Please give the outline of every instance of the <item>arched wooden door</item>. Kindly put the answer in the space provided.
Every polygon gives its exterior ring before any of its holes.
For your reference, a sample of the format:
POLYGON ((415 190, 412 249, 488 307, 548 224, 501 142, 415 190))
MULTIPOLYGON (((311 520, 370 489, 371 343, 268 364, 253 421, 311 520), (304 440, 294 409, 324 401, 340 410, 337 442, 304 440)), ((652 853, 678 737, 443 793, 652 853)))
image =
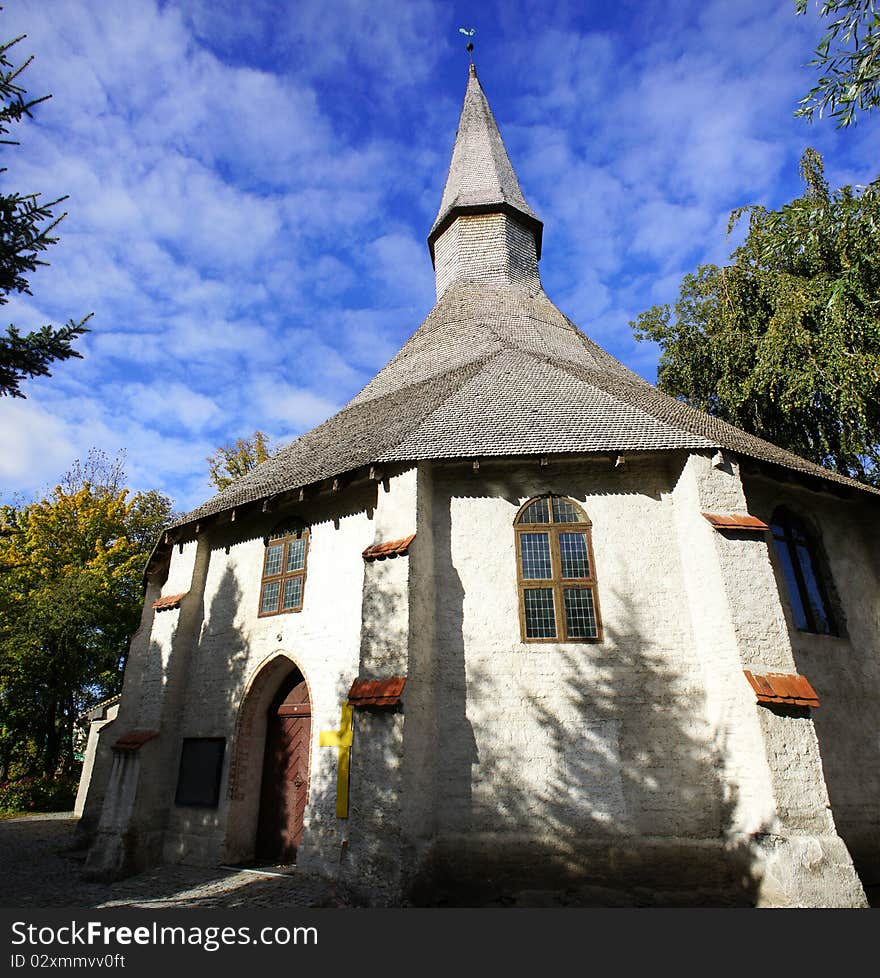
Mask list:
POLYGON ((259 859, 275 864, 288 864, 295 861, 297 849, 302 839, 304 813, 308 795, 311 722, 311 709, 307 685, 301 674, 297 670, 282 686, 268 711, 256 854, 259 859))

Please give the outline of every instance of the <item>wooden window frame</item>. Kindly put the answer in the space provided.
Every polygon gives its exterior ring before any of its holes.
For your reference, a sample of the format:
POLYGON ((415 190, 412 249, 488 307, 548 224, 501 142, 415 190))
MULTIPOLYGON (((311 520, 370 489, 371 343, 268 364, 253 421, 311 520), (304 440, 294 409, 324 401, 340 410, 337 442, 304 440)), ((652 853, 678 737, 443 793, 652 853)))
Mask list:
POLYGON ((304 601, 310 540, 310 531, 308 527, 288 524, 282 528, 274 531, 264 539, 264 553, 261 578, 258 596, 258 618, 271 617, 283 614, 302 612, 304 601), (304 539, 303 567, 293 571, 285 571, 288 555, 288 549, 291 541, 304 539), (300 600, 296 607, 281 608, 286 581, 301 578, 300 600), (266 574, 266 567, 270 546, 276 546, 282 544, 281 571, 275 574, 266 574), (263 611, 263 595, 266 584, 279 583, 279 590, 275 610, 263 611))
POLYGON ((592 541, 592 524, 582 507, 570 497, 553 494, 530 497, 520 508, 514 520, 518 598, 521 638, 524 643, 577 643, 596 644, 604 640, 598 590, 598 583, 592 541), (532 589, 552 589, 556 637, 531 637, 527 636, 525 605, 525 591, 532 589), (567 588, 578 588, 591 591, 596 625, 596 636, 568 636, 564 599, 564 593, 567 588), (525 533, 548 533, 552 576, 545 579, 523 577, 521 537, 525 533), (585 535, 590 572, 588 578, 563 578, 559 541, 559 533, 581 533, 585 535), (542 499, 547 499, 550 521, 545 523, 524 523, 520 521, 529 506, 542 499), (563 500, 574 508, 582 518, 579 522, 554 522, 552 502, 554 498, 563 500))
POLYGON ((832 599, 833 583, 816 535, 802 518, 784 506, 780 506, 774 512, 770 521, 770 536, 775 550, 781 578, 784 585, 791 613, 791 619, 797 631, 836 638, 843 637, 840 616, 836 603, 832 599), (829 627, 828 632, 818 627, 809 591, 797 551, 798 544, 804 546, 807 552, 818 592, 829 627), (797 615, 780 551, 782 545, 786 548, 807 627, 801 628, 797 623, 797 615), (798 530, 803 537, 803 542, 798 541, 795 536, 798 530), (783 531, 781 540, 775 531, 780 526, 783 531))

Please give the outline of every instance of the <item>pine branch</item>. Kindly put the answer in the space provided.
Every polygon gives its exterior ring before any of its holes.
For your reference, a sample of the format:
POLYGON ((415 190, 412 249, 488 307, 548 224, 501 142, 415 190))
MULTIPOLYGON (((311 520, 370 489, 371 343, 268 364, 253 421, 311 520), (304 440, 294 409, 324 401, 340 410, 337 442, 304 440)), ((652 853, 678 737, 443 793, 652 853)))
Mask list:
POLYGON ((54 361, 63 361, 73 358, 81 358, 82 354, 71 346, 73 340, 90 331, 84 324, 91 318, 90 314, 78 323, 71 320, 63 327, 44 326, 38 331, 29 333, 23 336, 15 326, 10 325, 5 336, 0 336, 0 396, 24 397, 19 385, 23 379, 51 375, 48 365, 54 361))

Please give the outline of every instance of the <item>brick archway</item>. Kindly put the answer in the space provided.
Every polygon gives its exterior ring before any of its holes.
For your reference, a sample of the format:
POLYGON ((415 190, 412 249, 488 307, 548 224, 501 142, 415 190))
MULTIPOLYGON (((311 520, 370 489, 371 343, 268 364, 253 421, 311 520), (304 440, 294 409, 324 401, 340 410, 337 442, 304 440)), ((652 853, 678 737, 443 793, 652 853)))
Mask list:
POLYGON ((231 757, 227 796, 230 804, 223 855, 224 862, 238 863, 254 859, 260 807, 260 794, 267 730, 267 715, 273 700, 292 674, 297 671, 307 685, 306 677, 295 660, 286 654, 278 653, 264 662, 256 671, 242 698, 237 719, 231 757))

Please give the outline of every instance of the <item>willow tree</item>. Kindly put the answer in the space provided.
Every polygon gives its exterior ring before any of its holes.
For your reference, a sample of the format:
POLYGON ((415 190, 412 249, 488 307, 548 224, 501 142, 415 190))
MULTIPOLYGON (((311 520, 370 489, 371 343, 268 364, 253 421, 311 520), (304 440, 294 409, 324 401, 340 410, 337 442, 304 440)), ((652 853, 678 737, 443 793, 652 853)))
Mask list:
POLYGON ((725 266, 703 265, 683 279, 676 304, 653 306, 630 324, 639 340, 653 340, 661 346, 657 383, 662 390, 745 430, 846 475, 880 485, 880 176, 867 186, 829 190, 820 154, 808 148, 800 161, 805 194, 774 211, 755 205, 733 211, 728 229, 747 218, 749 233, 725 266))
MULTIPOLYGON (((817 113, 820 118, 826 113, 837 120, 838 128, 856 124, 859 115, 880 107, 880 2, 876 0, 822 0, 818 3, 820 16, 827 19, 827 30, 816 49, 814 59, 808 64, 819 71, 817 83, 801 101, 797 114, 811 121, 817 113)), ((795 0, 797 14, 806 14, 809 0, 795 0)))

